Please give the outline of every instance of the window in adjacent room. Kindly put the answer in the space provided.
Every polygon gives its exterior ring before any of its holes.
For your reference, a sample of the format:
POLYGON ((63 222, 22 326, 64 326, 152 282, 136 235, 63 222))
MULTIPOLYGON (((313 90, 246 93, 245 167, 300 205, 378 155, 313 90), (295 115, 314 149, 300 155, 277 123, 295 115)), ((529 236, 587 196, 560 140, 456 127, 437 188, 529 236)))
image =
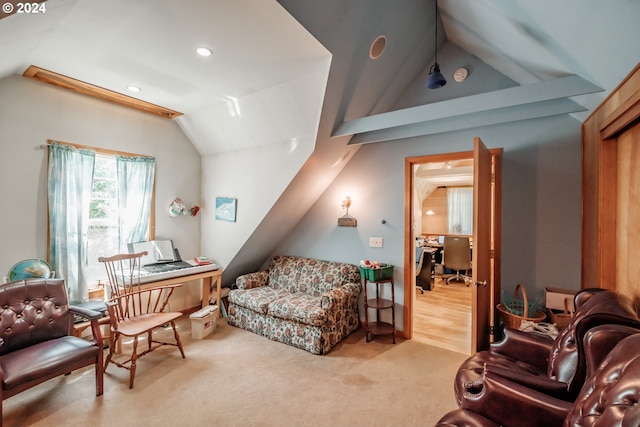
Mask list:
POLYGON ((472 235, 473 231, 473 187, 451 187, 447 188, 447 197, 448 229, 449 234, 464 235, 472 235))
POLYGON ((49 207, 49 258, 56 275, 66 280, 71 301, 81 301, 87 299, 87 288, 105 276, 104 267, 98 261, 98 257, 107 256, 126 251, 126 242, 153 239, 153 214, 155 159, 151 157, 105 150, 49 141, 48 201, 49 207))

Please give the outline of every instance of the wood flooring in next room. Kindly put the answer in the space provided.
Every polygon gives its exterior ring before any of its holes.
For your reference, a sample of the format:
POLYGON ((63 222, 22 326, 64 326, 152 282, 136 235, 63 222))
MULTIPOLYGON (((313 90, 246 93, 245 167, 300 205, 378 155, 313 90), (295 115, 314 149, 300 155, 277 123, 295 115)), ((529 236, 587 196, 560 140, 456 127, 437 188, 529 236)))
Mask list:
POLYGON ((418 289, 416 293, 416 302, 414 306, 413 333, 413 339, 428 344, 460 353, 469 354, 471 345, 471 288, 460 282, 451 281, 448 285, 440 278, 436 276, 434 288, 430 291, 425 291, 422 295, 418 289))

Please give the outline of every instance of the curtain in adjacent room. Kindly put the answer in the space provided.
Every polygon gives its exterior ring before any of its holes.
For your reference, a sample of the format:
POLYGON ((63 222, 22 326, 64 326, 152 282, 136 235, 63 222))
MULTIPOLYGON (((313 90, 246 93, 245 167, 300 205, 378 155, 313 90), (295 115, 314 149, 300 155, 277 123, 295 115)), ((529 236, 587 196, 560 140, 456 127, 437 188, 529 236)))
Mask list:
POLYGON ((130 242, 148 241, 155 171, 155 158, 138 156, 139 157, 130 157, 117 155, 116 158, 118 198, 118 211, 119 221, 118 232, 119 246, 122 252, 127 252, 126 244, 130 242))
POLYGON ((68 289, 69 301, 83 301, 88 294, 86 274, 88 242, 87 236, 95 155, 92 151, 52 142, 49 147, 48 190, 48 201, 50 236, 50 260, 52 269, 56 271, 56 276, 64 278, 68 289))
POLYGON ((451 187, 447 189, 448 213, 448 232, 451 234, 472 235, 473 231, 473 187, 451 187))

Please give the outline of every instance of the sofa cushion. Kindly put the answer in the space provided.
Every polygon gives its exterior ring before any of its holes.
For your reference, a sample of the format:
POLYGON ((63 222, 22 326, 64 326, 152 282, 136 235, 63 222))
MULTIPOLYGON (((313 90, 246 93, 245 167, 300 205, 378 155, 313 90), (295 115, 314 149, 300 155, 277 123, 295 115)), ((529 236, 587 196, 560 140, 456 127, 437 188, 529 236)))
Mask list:
POLYGON ((262 314, 266 314, 270 303, 288 294, 288 292, 270 287, 271 286, 265 286, 261 287, 248 289, 240 289, 230 290, 228 298, 230 303, 236 304, 239 306, 247 308, 262 314))
POLYGON ((290 320, 314 326, 321 326, 327 321, 327 313, 321 306, 321 298, 302 293, 293 293, 282 297, 269 304, 268 309, 269 315, 286 320, 290 320))
POLYGON ((328 291, 349 282, 359 283, 360 279, 359 268, 351 264, 290 256, 278 256, 272 258, 269 269, 269 286, 292 293, 300 292, 315 296, 319 296, 328 291))

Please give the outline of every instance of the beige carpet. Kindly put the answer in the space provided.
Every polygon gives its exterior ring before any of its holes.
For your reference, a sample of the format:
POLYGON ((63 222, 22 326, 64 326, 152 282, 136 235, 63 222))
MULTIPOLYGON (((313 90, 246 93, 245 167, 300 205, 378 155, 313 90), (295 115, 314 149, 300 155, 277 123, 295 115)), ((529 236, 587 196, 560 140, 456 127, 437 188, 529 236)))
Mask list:
POLYGON ((462 354, 400 339, 394 345, 389 337, 379 337, 366 344, 363 329, 357 330, 325 356, 318 356, 278 343, 226 324, 226 319, 219 320, 216 330, 203 340, 191 340, 189 319, 180 319, 180 327, 187 358, 182 360, 176 347, 165 347, 140 359, 134 390, 128 390, 128 372, 111 364, 105 378, 105 394, 99 398, 95 396, 93 369, 78 370, 69 376, 54 379, 4 401, 4 427, 47 426, 289 426, 431 426, 446 412, 456 407, 453 395, 453 380, 456 369, 466 356, 462 354))

